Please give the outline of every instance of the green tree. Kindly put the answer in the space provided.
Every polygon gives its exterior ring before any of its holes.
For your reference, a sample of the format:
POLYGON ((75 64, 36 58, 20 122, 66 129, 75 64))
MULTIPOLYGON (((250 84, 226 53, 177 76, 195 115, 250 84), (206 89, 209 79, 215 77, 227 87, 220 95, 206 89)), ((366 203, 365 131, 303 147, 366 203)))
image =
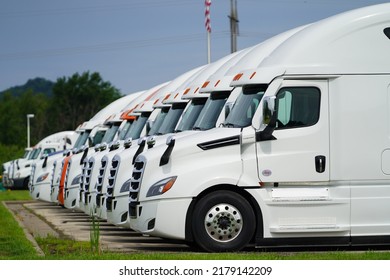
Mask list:
POLYGON ((70 130, 74 130, 78 125, 94 116, 97 112, 121 96, 120 92, 108 82, 102 80, 100 74, 96 72, 92 73, 87 71, 81 74, 76 73, 69 77, 58 78, 53 87, 53 96, 49 111, 50 115, 51 115, 50 120, 51 125, 57 127, 56 131, 70 130))
MULTIPOLYGON (((20 137, 22 137, 21 130, 22 122, 20 109, 18 105, 18 98, 15 98, 11 93, 7 92, 2 96, 0 103, 0 143, 7 145, 11 145, 11 144, 19 146, 21 144, 20 137)), ((24 131, 26 131, 25 125, 24 127, 24 131)))
POLYGON ((26 90, 19 98, 9 93, 5 93, 0 100, 0 143, 8 145, 16 145, 20 147, 26 147, 27 137, 26 129, 27 121, 26 114, 32 114, 36 115, 31 122, 31 144, 34 144, 45 136, 45 127, 46 113, 48 105, 48 99, 42 94, 32 92, 32 90, 26 90))

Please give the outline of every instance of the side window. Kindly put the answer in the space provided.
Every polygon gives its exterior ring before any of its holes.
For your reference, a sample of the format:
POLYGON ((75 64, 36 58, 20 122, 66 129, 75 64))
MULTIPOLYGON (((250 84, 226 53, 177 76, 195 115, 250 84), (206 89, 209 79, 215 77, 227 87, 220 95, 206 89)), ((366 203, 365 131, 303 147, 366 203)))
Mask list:
POLYGON ((283 129, 305 127, 314 125, 318 122, 320 111, 320 89, 313 87, 291 87, 289 88, 283 88, 278 92, 276 101, 277 119, 276 129, 283 129))
POLYGON ((52 153, 56 151, 55 150, 54 148, 46 148, 45 150, 44 148, 43 155, 47 155, 52 153))

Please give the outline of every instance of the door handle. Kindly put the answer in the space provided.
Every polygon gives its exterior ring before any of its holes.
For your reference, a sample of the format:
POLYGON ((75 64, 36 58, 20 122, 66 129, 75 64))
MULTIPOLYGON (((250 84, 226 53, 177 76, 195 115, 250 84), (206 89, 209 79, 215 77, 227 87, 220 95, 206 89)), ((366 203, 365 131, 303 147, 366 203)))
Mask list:
POLYGON ((315 164, 316 170, 318 173, 322 173, 325 172, 326 162, 326 157, 322 155, 320 155, 315 157, 315 164))

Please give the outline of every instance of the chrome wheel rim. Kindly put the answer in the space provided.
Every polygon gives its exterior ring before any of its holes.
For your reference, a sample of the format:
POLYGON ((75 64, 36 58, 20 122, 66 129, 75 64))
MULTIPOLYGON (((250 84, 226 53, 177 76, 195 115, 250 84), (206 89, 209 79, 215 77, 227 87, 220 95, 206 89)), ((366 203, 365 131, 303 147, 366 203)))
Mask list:
POLYGON ((209 237, 216 241, 221 242, 229 242, 235 239, 240 233, 243 225, 242 216, 239 210, 235 207, 229 204, 221 203, 211 208, 206 214, 204 221, 205 228, 207 233, 209 237))

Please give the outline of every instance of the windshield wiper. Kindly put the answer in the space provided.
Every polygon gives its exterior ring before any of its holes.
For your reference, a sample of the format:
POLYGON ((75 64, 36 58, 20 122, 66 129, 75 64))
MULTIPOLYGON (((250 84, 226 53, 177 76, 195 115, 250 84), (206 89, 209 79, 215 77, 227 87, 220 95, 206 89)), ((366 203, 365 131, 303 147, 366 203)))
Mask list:
POLYGON ((222 123, 223 128, 224 127, 233 128, 235 127, 235 124, 231 123, 222 123))
POLYGON ((193 127, 192 130, 200 131, 203 130, 199 127, 193 127))

